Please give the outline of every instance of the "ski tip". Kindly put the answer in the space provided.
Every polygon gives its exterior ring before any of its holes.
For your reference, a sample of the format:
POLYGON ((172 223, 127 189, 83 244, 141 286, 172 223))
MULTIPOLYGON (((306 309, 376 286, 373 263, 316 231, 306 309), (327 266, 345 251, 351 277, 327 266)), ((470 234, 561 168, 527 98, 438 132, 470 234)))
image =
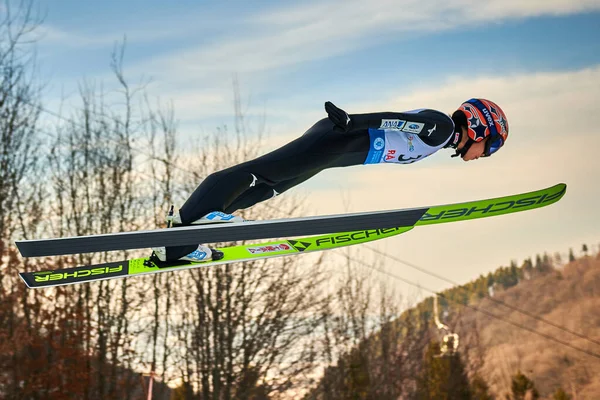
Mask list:
POLYGON ((566 183, 559 183, 555 185, 550 188, 557 188, 566 189, 567 185, 566 183))
POLYGON ((555 202, 561 199, 564 195, 566 193, 567 185, 566 183, 559 183, 557 184, 547 190, 555 189, 556 197, 555 202))
POLYGON ((507 214, 540 208, 553 204, 561 200, 566 192, 567 185, 563 182, 558 184, 539 190, 507 196, 447 205, 430 207, 417 223, 416 226, 458 221, 462 221, 507 214))

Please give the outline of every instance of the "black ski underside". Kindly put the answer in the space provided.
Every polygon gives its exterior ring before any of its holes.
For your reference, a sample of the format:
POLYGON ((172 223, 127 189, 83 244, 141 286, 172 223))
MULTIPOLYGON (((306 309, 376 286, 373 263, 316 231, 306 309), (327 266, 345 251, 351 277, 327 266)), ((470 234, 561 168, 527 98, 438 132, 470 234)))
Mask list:
POLYGON ((261 221, 252 221, 241 223, 228 223, 190 226, 166 229, 126 232, 86 236, 20 241, 15 242, 23 257, 55 256, 60 255, 138 249, 165 246, 177 246, 207 243, 214 243, 247 240, 326 234, 330 233, 412 226, 416 224, 429 208, 420 208, 311 217, 261 221))

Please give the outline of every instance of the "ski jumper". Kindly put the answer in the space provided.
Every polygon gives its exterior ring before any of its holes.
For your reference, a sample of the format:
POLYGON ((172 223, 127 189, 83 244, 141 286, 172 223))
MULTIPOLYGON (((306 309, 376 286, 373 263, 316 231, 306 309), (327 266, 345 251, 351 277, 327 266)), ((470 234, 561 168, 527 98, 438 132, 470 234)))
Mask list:
MULTIPOLYGON (((232 213, 276 196, 314 176, 324 169, 365 164, 384 163, 406 164, 422 160, 443 147, 456 147, 460 135, 455 130, 455 125, 450 116, 436 110, 422 109, 402 113, 392 112, 361 114, 351 114, 352 128, 347 133, 337 128, 329 118, 321 119, 300 137, 278 149, 257 158, 211 174, 198 186, 179 211, 183 225, 188 225, 213 211, 232 213)), ((194 250, 196 246, 167 247, 168 259, 180 257, 194 250)))

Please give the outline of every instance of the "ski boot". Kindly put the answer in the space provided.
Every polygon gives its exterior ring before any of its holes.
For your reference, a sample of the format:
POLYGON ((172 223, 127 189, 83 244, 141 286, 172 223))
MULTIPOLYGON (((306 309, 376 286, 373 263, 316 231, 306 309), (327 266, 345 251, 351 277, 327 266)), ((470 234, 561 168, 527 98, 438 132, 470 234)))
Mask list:
MULTIPOLYGON (((245 222, 246 220, 241 217, 219 211, 212 211, 199 219, 195 221, 191 222, 191 225, 196 225, 218 223, 232 223, 245 222)), ((173 211, 173 207, 172 205, 167 217, 167 227, 175 226, 173 227, 181 226, 182 224, 181 218, 178 211, 173 211)))
MULTIPOLYGON (((157 267, 166 267, 199 262, 216 261, 221 259, 225 256, 222 251, 200 244, 196 250, 176 260, 171 260, 167 261, 166 248, 162 247, 152 248, 153 251, 149 261, 157 267)), ((243 218, 222 212, 218 211, 214 211, 207 214, 198 220, 191 223, 191 225, 209 224, 216 223, 226 223, 245 222, 243 218)), ((179 213, 174 211, 174 206, 172 205, 167 216, 167 228, 181 226, 182 222, 179 213)))
POLYGON ((169 267, 201 262, 214 261, 221 260, 224 256, 223 252, 204 245, 198 245, 197 249, 190 253, 176 260, 171 260, 167 261, 166 248, 162 247, 152 248, 153 252, 149 260, 153 265, 160 268, 169 267))

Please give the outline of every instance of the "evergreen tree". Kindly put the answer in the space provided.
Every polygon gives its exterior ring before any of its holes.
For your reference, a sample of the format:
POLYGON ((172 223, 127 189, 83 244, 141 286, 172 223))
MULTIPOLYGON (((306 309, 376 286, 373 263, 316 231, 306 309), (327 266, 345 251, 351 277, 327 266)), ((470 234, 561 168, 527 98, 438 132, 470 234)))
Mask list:
POLYGON ((368 397, 370 382, 368 359, 366 355, 359 346, 358 350, 353 348, 348 356, 346 374, 344 378, 344 384, 345 398, 361 399, 365 399, 368 397))
POLYGON ((490 271, 487 276, 487 287, 493 286, 494 282, 495 283, 493 274, 490 271))
POLYGON ((584 243, 582 246, 582 251, 586 257, 588 254, 588 246, 584 243))
POLYGON ((539 398, 539 393, 535 387, 533 381, 519 371, 512 377, 511 388, 514 400, 524 400, 526 395, 530 392, 531 397, 527 397, 535 400, 539 398))
POLYGON ((458 399, 469 400, 473 398, 468 380, 465 372, 463 363, 458 354, 439 357, 440 351, 439 343, 434 342, 429 345, 426 353, 422 372, 419 377, 417 383, 417 387, 416 398, 422 400, 445 400, 458 399))
POLYGON ((510 272, 511 277, 513 277, 518 284, 519 279, 522 278, 522 273, 517 266, 517 265, 516 261, 512 260, 510 264, 509 270, 510 272))
POLYGON ((531 258, 526 258, 528 259, 525 259, 521 268, 525 271, 532 271, 533 269, 533 264, 531 258))
POLYGON ((544 252, 543 256, 542 261, 544 272, 550 271, 554 269, 553 263, 549 255, 545 252, 544 252))
POLYGON ((575 256, 574 256, 572 248, 570 248, 569 251, 569 262, 572 262, 576 260, 575 256))
POLYGON ((558 266, 562 266, 562 262, 563 263, 561 254, 558 252, 557 251, 554 255, 554 265, 558 266))
POLYGON ((480 375, 476 374, 473 378, 471 382, 471 391, 473 400, 493 400, 493 397, 489 393, 489 387, 480 375))
POLYGON ((572 396, 566 393, 562 388, 558 388, 553 395, 553 400, 571 400, 572 398, 572 396))
POLYGON ((535 269, 539 271, 541 271, 543 270, 543 266, 542 259, 538 253, 536 256, 535 269))
POLYGON ((530 260, 525 260, 521 268, 522 273, 525 279, 529 279, 532 277, 533 267, 529 261, 530 260))

